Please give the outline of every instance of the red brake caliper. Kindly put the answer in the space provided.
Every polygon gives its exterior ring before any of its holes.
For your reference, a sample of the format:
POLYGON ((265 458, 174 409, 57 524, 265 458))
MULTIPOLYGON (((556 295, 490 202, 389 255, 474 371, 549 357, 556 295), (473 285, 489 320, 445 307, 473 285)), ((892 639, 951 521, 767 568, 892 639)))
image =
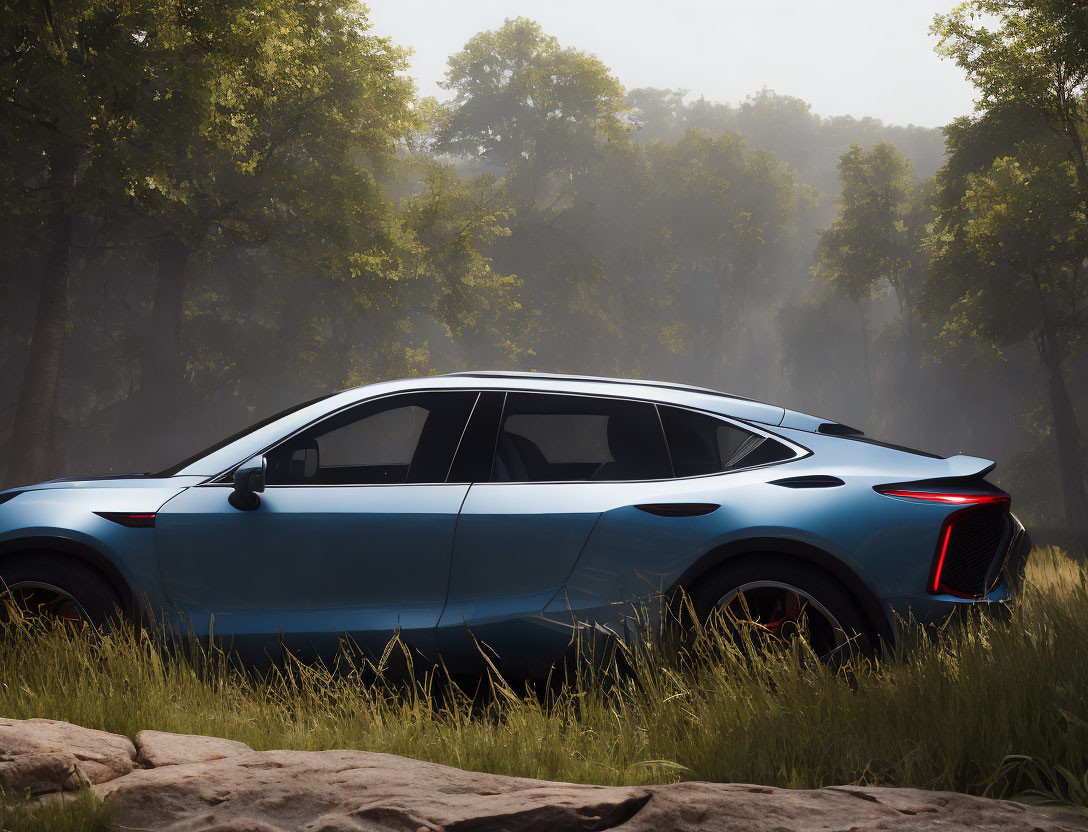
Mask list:
POLYGON ((56 596, 50 600, 39 603, 38 608, 38 614, 57 619, 67 621, 80 621, 81 618, 75 605, 68 599, 61 596, 56 596))
POLYGON ((783 639, 782 629, 788 623, 796 623, 801 613, 801 606, 799 597, 794 592, 786 592, 784 601, 780 598, 775 601, 772 614, 774 618, 763 625, 775 638, 783 639))

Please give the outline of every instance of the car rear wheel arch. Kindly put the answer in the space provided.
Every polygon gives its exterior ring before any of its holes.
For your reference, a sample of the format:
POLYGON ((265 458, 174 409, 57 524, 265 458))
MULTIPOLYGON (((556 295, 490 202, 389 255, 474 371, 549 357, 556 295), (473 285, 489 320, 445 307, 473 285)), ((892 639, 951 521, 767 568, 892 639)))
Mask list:
POLYGON ((0 574, 4 565, 21 556, 34 554, 47 555, 56 558, 61 564, 65 561, 82 565, 96 573, 108 584, 121 602, 121 611, 129 621, 136 621, 134 596, 128 583, 120 571, 109 559, 96 549, 80 541, 54 536, 37 536, 6 541, 0 545, 0 574))
POLYGON ((878 599, 860 578, 848 566, 835 556, 813 545, 793 540, 773 538, 757 538, 727 544, 710 551, 689 568, 674 585, 671 594, 675 598, 681 593, 692 594, 700 584, 721 566, 773 555, 776 560, 791 560, 822 572, 841 587, 853 600, 869 626, 869 630, 876 640, 892 646, 895 642, 894 631, 878 599))

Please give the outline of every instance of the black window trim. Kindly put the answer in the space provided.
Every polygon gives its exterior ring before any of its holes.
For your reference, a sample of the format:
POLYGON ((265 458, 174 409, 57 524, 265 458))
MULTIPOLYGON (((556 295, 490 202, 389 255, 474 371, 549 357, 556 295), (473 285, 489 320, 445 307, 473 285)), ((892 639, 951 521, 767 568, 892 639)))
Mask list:
POLYGON ((488 475, 486 483, 490 484, 494 482, 495 467, 497 458, 497 450, 499 438, 502 433, 510 397, 510 390, 502 390, 502 403, 499 412, 499 417, 496 423, 494 435, 492 438, 490 464, 488 467, 488 475))
POLYGON ((654 402, 654 408, 658 424, 665 446, 669 469, 673 476, 669 479, 677 479, 676 474, 676 468, 673 460, 671 448, 668 439, 668 435, 665 429, 661 412, 661 404, 654 402))
POLYGON ((445 484, 473 485, 473 482, 451 482, 449 478, 457 462, 466 435, 473 422, 484 396, 490 393, 499 394, 502 398, 499 410, 499 417, 494 434, 491 438, 490 464, 493 469, 499 429, 502 423, 502 416, 505 411, 506 401, 506 390, 484 389, 477 391, 477 398, 464 425, 461 436, 450 463, 445 484))
POLYGON ((487 482, 471 484, 502 486, 511 485, 563 485, 586 484, 593 485, 631 483, 655 483, 690 480, 721 476, 761 469, 794 462, 812 455, 811 450, 776 434, 753 426, 746 422, 690 406, 652 401, 636 397, 553 390, 507 389, 500 392, 506 393, 495 439, 496 449, 499 435, 502 431, 508 398, 511 392, 601 399, 648 404, 654 407, 665 446, 670 468, 676 474, 660 411, 661 406, 671 407, 708 416, 747 432, 761 436, 763 440, 772 440, 784 445, 795 454, 790 458, 760 465, 741 467, 710 473, 650 479, 612 480, 561 480, 497 482, 493 481, 496 452, 492 452, 491 475, 487 482))
MULTIPOLYGON (((483 396, 478 390, 476 398, 473 402, 463 426, 449 463, 446 474, 442 484, 450 484, 449 479, 456 461, 466 434, 483 396)), ((405 483, 408 484, 429 484, 427 483, 405 483)), ((411 472, 411 464, 409 467, 409 477, 411 472)))

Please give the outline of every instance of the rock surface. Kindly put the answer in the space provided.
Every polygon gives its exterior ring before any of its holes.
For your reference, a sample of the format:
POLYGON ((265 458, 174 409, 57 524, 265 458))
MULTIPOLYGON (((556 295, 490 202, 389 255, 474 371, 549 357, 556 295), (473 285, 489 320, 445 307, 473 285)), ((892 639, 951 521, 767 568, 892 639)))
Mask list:
POLYGON ((135 740, 138 750, 138 760, 141 765, 151 768, 198 762, 207 762, 247 752, 252 752, 252 748, 244 743, 232 740, 198 735, 186 735, 148 730, 144 730, 137 733, 135 740))
POLYGON ((689 832, 771 831, 776 832, 912 832, 925 829, 965 832, 1088 832, 1088 818, 967 795, 907 789, 836 787, 813 790, 791 790, 740 784, 687 783, 650 787, 597 787, 482 774, 390 755, 356 751, 254 751, 243 743, 204 737, 147 731, 138 733, 139 758, 148 768, 134 769, 135 750, 126 738, 44 720, 0 720, 0 766, 15 765, 10 771, 30 772, 51 790, 72 790, 88 783, 116 806, 115 827, 153 832, 509 832, 689 832))
POLYGON ((69 723, 42 719, 20 720, 0 719, 0 786, 9 791, 37 794, 68 790, 105 782, 132 772, 136 766, 136 748, 127 737, 75 726, 69 723))
POLYGON ((800 791, 733 784, 687 783, 656 787, 594 787, 481 774, 384 754, 352 751, 300 752, 250 752, 210 762, 139 771, 97 787, 100 794, 111 796, 118 808, 118 826, 168 832, 289 832, 472 832, 476 830, 509 830, 519 832, 587 832, 591 830, 725 832, 765 829, 780 832, 915 830, 937 827, 947 832, 1088 830, 1088 819, 1064 818, 1046 810, 956 794, 915 790, 847 787, 800 791))

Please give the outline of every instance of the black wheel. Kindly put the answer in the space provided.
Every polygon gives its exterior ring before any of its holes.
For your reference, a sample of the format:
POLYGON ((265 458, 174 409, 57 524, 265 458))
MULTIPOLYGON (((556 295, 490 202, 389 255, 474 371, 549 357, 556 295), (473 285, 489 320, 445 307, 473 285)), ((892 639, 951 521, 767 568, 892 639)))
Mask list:
POLYGON ((0 600, 14 605, 25 615, 53 622, 62 622, 99 627, 123 617, 121 599, 108 581, 94 568, 80 561, 50 552, 25 552, 0 561, 0 600))
POLYGON ((803 637, 822 660, 837 661, 856 654, 871 655, 875 642, 868 623, 849 592, 825 572, 802 561, 771 555, 764 555, 727 563, 717 568, 697 584, 691 595, 692 606, 702 622, 707 621, 718 611, 729 621, 750 622, 766 643, 788 645, 794 637, 803 637))

